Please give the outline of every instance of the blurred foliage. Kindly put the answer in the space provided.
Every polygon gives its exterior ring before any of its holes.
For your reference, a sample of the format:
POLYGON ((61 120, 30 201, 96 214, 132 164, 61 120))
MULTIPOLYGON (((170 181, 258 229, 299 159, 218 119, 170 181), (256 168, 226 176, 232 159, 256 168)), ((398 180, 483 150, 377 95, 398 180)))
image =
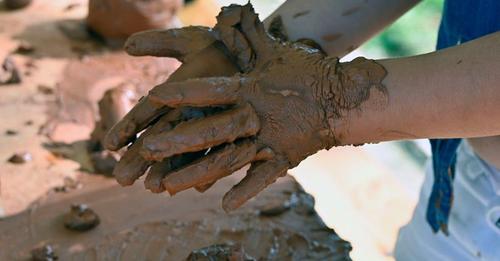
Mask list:
POLYGON ((424 0, 379 34, 360 47, 363 53, 369 53, 371 57, 376 58, 405 56, 419 54, 430 52, 435 50, 442 8, 444 0, 424 0))

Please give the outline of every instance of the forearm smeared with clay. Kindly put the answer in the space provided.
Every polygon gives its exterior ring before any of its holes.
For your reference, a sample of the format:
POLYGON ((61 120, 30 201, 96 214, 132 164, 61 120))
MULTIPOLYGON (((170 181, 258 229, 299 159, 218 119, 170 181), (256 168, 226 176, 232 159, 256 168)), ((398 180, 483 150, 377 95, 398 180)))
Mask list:
POLYGON ((286 40, 295 41, 306 38, 312 40, 321 46, 326 53, 332 56, 341 57, 350 52, 356 48, 378 32, 397 19, 409 9, 416 5, 421 0, 377 0, 373 1, 355 0, 316 0, 312 1, 306 0, 288 0, 276 10, 268 17, 264 20, 265 28, 270 30, 273 35, 273 30, 284 31, 275 33, 286 36, 286 40))
POLYGON ((496 115, 500 115, 500 31, 458 46, 427 54, 418 56, 376 61, 387 69, 387 77, 382 81, 388 94, 384 95, 374 91, 366 103, 361 105, 358 111, 354 110, 344 116, 345 121, 336 121, 336 127, 345 132, 343 141, 347 143, 362 143, 393 140, 425 138, 465 138, 500 135, 500 121, 496 120, 496 115))

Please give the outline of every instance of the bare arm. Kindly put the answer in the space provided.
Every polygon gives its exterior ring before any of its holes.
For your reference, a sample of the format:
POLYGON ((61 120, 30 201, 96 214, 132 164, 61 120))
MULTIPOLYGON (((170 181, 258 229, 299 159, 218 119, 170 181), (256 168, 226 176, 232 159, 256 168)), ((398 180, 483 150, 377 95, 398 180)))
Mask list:
POLYGON ((286 32, 290 40, 295 41, 302 38, 308 38, 313 40, 317 43, 331 56, 343 56, 356 48, 371 37, 398 18, 408 10, 417 4, 421 0, 376 0, 372 1, 356 0, 288 0, 264 21, 265 27, 268 28, 275 17, 281 17, 286 32))
POLYGON ((500 134, 500 123, 497 119, 500 114, 500 31, 462 45, 419 56, 377 61, 387 69, 387 75, 383 83, 387 89, 387 94, 373 93, 369 100, 363 104, 359 110, 350 112, 346 120, 339 122, 339 128, 346 131, 344 143, 358 143, 391 140, 421 138, 442 138, 491 136, 500 134))

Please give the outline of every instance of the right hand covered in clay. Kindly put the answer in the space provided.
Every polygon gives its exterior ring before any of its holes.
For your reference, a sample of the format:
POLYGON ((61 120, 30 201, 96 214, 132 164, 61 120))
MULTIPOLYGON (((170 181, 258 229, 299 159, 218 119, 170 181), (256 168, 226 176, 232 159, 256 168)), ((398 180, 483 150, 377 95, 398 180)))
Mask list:
MULTIPOLYGON (((152 105, 160 110, 165 107, 178 110, 188 107, 210 108, 222 106, 223 111, 201 118, 182 122, 175 126, 153 131, 162 121, 150 128, 139 138, 142 145, 138 150, 145 160, 166 163, 177 157, 198 153, 194 161, 185 165, 168 166, 166 171, 154 178, 172 194, 193 187, 206 188, 218 180, 251 163, 247 176, 224 196, 223 207, 226 211, 235 209, 244 203, 310 155, 320 150, 343 144, 341 134, 335 128, 335 124, 345 112, 356 108, 369 97, 372 88, 385 92, 381 82, 385 75, 384 68, 372 61, 361 58, 341 65, 336 58, 325 57, 321 52, 302 45, 283 43, 272 38, 265 31, 251 5, 241 6, 233 5, 222 10, 218 17, 218 22, 213 32, 219 42, 223 43, 232 60, 236 62, 242 73, 230 76, 195 78, 184 81, 166 83, 151 90, 147 98, 152 105), (198 154, 210 148, 208 155, 198 154)), ((118 138, 120 132, 129 130, 115 127, 108 136, 108 148, 117 148, 127 140, 118 138)), ((141 122, 133 126, 147 126, 148 123, 141 122)))

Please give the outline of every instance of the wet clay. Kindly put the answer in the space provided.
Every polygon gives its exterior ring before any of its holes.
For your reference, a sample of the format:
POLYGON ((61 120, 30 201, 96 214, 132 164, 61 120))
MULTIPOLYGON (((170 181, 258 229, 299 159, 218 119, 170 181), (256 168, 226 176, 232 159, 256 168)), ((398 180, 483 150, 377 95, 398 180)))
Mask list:
POLYGON ((96 227, 100 222, 98 215, 90 208, 84 204, 76 204, 71 206, 70 212, 65 217, 64 225, 67 229, 82 232, 90 230, 96 227))
POLYGON ((36 261, 54 261, 58 259, 58 257, 53 248, 51 245, 43 245, 43 246, 36 248, 31 251, 31 260, 36 261))
POLYGON ((220 41, 224 43, 237 59, 239 65, 246 73, 231 77, 215 77, 194 79, 181 82, 166 83, 151 90, 148 98, 159 107, 166 106, 172 108, 187 106, 202 107, 218 105, 235 105, 234 109, 203 119, 182 123, 170 131, 150 136, 144 140, 141 155, 148 160, 161 161, 173 155, 203 150, 249 137, 258 145, 252 155, 236 143, 235 151, 220 150, 210 151, 205 158, 201 159, 165 178, 163 184, 172 193, 214 181, 214 177, 227 175, 228 171, 251 163, 247 177, 229 191, 222 201, 225 210, 235 209, 286 173, 287 169, 295 167, 304 159, 320 150, 343 144, 339 134, 334 128, 333 122, 342 118, 343 113, 357 108, 369 98, 370 91, 373 87, 385 94, 385 88, 381 83, 386 73, 385 69, 374 61, 363 58, 358 58, 348 63, 339 63, 337 58, 326 56, 317 50, 300 44, 283 43, 268 36, 253 10, 252 5, 242 6, 232 5, 223 9, 214 30, 220 41), (257 158, 257 152, 262 149, 272 150, 272 156, 264 160, 257 158))
POLYGON ((11 156, 7 161, 13 164, 23 164, 32 160, 32 156, 30 153, 26 152, 19 152, 21 153, 16 153, 11 156))
POLYGON ((209 261, 213 260, 226 261, 256 261, 256 259, 247 255, 244 250, 244 248, 240 245, 220 244, 213 245, 194 250, 190 254, 186 259, 186 261, 209 261))
POLYGON ((136 32, 152 29, 162 29, 175 27, 178 23, 176 15, 183 2, 182 0, 151 0, 147 1, 141 0, 90 0, 87 21, 90 28, 105 38, 118 39, 124 39, 136 32))
POLYGON ((115 185, 110 185, 111 181, 97 179, 91 183, 85 183, 82 189, 73 194, 57 193, 43 201, 37 203, 36 207, 17 216, 5 219, 0 222, 0 260, 24 260, 30 257, 31 248, 44 244, 50 244, 57 253, 59 260, 114 260, 126 257, 131 260, 185 260, 193 251, 199 253, 198 249, 214 250, 213 244, 234 245, 240 244, 246 254, 258 260, 349 260, 350 244, 343 240, 323 223, 316 213, 304 215, 292 210, 273 217, 265 217, 258 214, 258 210, 270 205, 278 205, 291 200, 291 194, 303 193, 299 185, 290 177, 281 179, 276 185, 262 193, 258 197, 243 208, 229 215, 221 211, 218 200, 244 173, 240 171, 237 175, 222 180, 216 184, 201 197, 193 190, 171 197, 160 195, 154 197, 139 184, 125 188, 115 185), (68 212, 68 206, 74 202, 85 202, 99 214, 101 223, 91 231, 81 233, 69 231, 61 226, 61 214, 68 212))
MULTIPOLYGON (((131 57, 124 53, 108 53, 97 56, 90 56, 80 60, 71 60, 65 67, 61 78, 55 86, 56 100, 48 104, 48 119, 42 129, 42 134, 46 135, 53 141, 70 143, 79 140, 88 139, 89 131, 96 129, 96 132, 104 132, 101 127, 96 127, 95 123, 100 121, 101 116, 109 121, 106 126, 111 126, 114 119, 129 109, 128 100, 135 100, 146 93, 151 87, 161 83, 180 65, 173 59, 156 59, 149 57, 131 57), (112 109, 109 116, 100 112, 98 102, 103 100, 102 109, 112 109), (74 133, 64 130, 69 126, 74 126, 80 128, 80 132, 74 133), (119 87, 110 93, 104 98, 106 91, 119 87)), ((94 140, 100 140, 103 133, 96 133, 94 140)))
MULTIPOLYGON (((186 106, 198 107, 221 106, 234 106, 235 109, 205 118, 181 123, 170 131, 150 135, 144 139, 140 153, 148 161, 162 162, 172 156, 200 151, 227 144, 235 149, 218 149, 207 151, 206 157, 193 162, 168 175, 155 174, 152 184, 159 190, 167 189, 173 194, 191 187, 202 188, 237 168, 252 163, 247 176, 229 191, 223 200, 223 209, 230 210, 237 208, 285 173, 287 169, 298 165, 303 159, 319 150, 343 144, 340 138, 343 133, 336 133, 335 120, 341 119, 342 113, 357 108, 368 99, 371 88, 376 88, 385 93, 381 83, 386 73, 383 67, 371 60, 359 58, 349 63, 339 63, 337 58, 327 57, 320 51, 300 43, 294 44, 278 41, 268 36, 250 4, 243 6, 233 5, 224 8, 217 18, 218 22, 213 31, 216 37, 244 74, 231 77, 216 77, 200 78, 177 82, 173 79, 155 88, 118 123, 107 135, 106 147, 115 150, 132 141, 136 133, 149 125, 165 107, 174 108, 186 106), (249 153, 234 141, 247 138, 256 146, 249 153), (265 159, 260 158, 260 151, 267 151, 265 159), (163 182, 159 183, 157 179, 164 176, 163 182)), ((142 54, 140 45, 144 46, 146 52, 160 53, 161 48, 156 51, 150 49, 158 44, 138 44, 147 41, 147 34, 141 34, 138 41, 130 41, 132 49, 142 54)), ((156 33, 149 39, 154 42, 163 37, 156 33)), ((196 49, 197 55, 203 54, 205 50, 196 49)), ((193 33, 193 28, 188 28, 185 34, 193 33)), ((274 25, 280 25, 278 17, 274 25)))
POLYGON ((115 124, 128 113, 133 106, 138 100, 139 98, 134 86, 122 84, 118 86, 108 90, 104 94, 102 98, 98 103, 99 117, 99 121, 96 123, 95 128, 91 136, 91 140, 102 144, 105 133, 110 130, 113 125, 115 124))

